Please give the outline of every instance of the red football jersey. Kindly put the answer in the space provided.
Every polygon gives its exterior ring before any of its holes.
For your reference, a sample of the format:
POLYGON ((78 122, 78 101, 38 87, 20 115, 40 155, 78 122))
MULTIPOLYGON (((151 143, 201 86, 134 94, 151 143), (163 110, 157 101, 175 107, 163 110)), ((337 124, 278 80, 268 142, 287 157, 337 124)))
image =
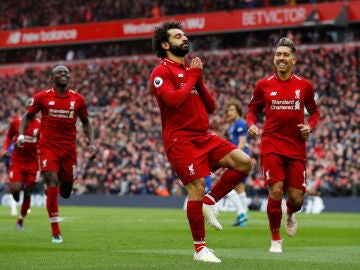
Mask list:
POLYGON ((210 96, 205 87, 202 80, 202 69, 190 69, 186 66, 166 58, 163 62, 154 69, 150 77, 150 82, 153 94, 155 96, 161 112, 163 142, 166 150, 170 146, 172 142, 184 137, 188 138, 202 136, 209 132, 209 124, 208 113, 212 113, 215 108, 215 100, 210 96), (171 98, 164 97, 171 92, 171 98))
MULTIPOLYGON (((24 145, 22 150, 18 151, 15 147, 11 156, 11 166, 20 166, 25 169, 31 169, 34 168, 35 172, 38 168, 37 149, 37 143, 40 136, 40 120, 36 118, 30 122, 27 128, 24 133, 24 145)), ((15 143, 19 134, 19 129, 21 117, 16 117, 11 123, 5 140, 4 149, 8 149, 11 143, 15 143)))
POLYGON ((275 73, 271 76, 263 79, 258 82, 254 90, 253 95, 248 105, 248 112, 246 118, 247 125, 250 126, 257 123, 257 116, 265 107, 265 112, 266 120, 261 140, 261 150, 262 154, 271 153, 281 154, 293 158, 306 158, 306 144, 304 139, 301 135, 300 128, 296 125, 305 123, 305 107, 309 114, 308 123, 312 129, 317 125, 319 118, 319 111, 316 103, 314 99, 314 89, 311 83, 307 80, 294 74, 289 79, 285 81, 280 80, 275 73))
POLYGON ((60 96, 52 87, 51 89, 45 90, 35 95, 28 109, 29 114, 35 114, 40 111, 42 116, 41 121, 41 135, 39 143, 39 149, 43 146, 50 149, 59 150, 63 148, 75 148, 76 138, 76 125, 77 117, 83 118, 87 118, 88 116, 87 108, 85 100, 82 95, 70 89, 66 93, 64 96, 60 96))

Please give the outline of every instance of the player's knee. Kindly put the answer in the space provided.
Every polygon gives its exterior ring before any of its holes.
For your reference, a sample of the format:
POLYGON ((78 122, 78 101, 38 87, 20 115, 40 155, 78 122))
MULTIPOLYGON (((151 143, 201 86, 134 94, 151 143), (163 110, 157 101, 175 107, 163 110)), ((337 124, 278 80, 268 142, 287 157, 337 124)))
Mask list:
POLYGON ((43 177, 47 186, 50 187, 54 187, 58 185, 59 181, 56 173, 52 171, 46 171, 43 173, 43 177))
POLYGON ((302 208, 303 202, 304 202, 303 197, 299 196, 297 197, 292 197, 288 198, 288 202, 291 206, 291 207, 294 212, 298 211, 302 208))
POLYGON ((271 184, 269 187, 269 196, 274 199, 277 200, 281 200, 284 194, 282 183, 283 182, 278 182, 271 184))
POLYGON ((253 163, 250 157, 248 156, 244 157, 241 161, 241 164, 239 170, 244 173, 248 175, 250 172, 253 166, 253 163))
POLYGON ((246 160, 246 164, 248 172, 248 175, 252 169, 254 164, 253 163, 252 159, 251 159, 249 155, 248 158, 246 160))
POLYGON ((204 195, 205 191, 205 181, 202 179, 197 179, 199 180, 192 181, 188 183, 185 185, 188 195, 189 200, 201 200, 204 195))

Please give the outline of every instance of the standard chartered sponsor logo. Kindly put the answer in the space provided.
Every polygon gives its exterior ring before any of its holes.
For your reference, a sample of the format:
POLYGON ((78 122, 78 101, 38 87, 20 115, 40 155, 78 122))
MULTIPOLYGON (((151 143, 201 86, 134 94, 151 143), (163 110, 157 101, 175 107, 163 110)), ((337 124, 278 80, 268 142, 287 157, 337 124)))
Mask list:
POLYGON ((73 112, 72 110, 55 109, 49 109, 49 116, 60 118, 73 118, 74 113, 73 112))
POLYGON ((37 142, 37 138, 36 135, 32 136, 28 135, 25 135, 24 138, 24 142, 29 143, 35 143, 37 142))
POLYGON ((300 110, 300 103, 299 101, 291 100, 272 100, 270 108, 272 110, 300 110))
POLYGON ((293 100, 272 100, 272 104, 275 105, 284 105, 293 104, 296 102, 293 100))

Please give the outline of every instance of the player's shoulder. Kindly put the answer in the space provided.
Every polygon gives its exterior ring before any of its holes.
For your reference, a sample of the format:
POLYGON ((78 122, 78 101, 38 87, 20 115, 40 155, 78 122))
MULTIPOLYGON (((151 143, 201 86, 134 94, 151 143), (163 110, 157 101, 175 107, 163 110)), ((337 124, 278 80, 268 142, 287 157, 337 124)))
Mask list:
POLYGON ((76 99, 83 99, 85 100, 84 96, 77 91, 72 89, 69 89, 68 92, 70 96, 76 99))
POLYGON ((151 75, 150 76, 151 86, 157 88, 158 88, 163 84, 164 80, 164 79, 168 77, 169 70, 168 69, 164 63, 163 61, 162 63, 158 64, 152 71, 151 75))
POLYGON ((313 86, 311 82, 307 79, 297 74, 293 74, 293 81, 296 82, 297 85, 299 85, 299 87, 306 89, 313 89, 313 86))
POLYGON ((20 122, 22 117, 21 116, 17 116, 13 118, 12 122, 20 122))
POLYGON ((240 129, 239 128, 243 129, 247 129, 247 126, 245 120, 241 118, 238 118, 235 123, 234 125, 236 129, 240 129))
POLYGON ((54 90, 51 88, 49 89, 43 89, 38 92, 34 95, 34 98, 42 97, 46 97, 47 96, 52 95, 54 94, 54 90))
POLYGON ((239 118, 234 122, 238 125, 242 125, 245 124, 245 120, 244 119, 240 117, 241 118, 239 118))
POLYGON ((82 95, 78 92, 72 89, 68 89, 70 95, 79 96, 80 96, 82 95))
POLYGON ((259 80, 259 82, 263 83, 272 82, 276 80, 277 79, 275 74, 270 74, 272 75, 268 75, 259 80))
POLYGON ((165 62, 162 62, 160 63, 156 66, 155 67, 152 72, 152 74, 162 74, 168 71, 168 67, 165 62))
POLYGON ((17 116, 15 117, 14 117, 10 123, 10 125, 14 127, 15 126, 19 125, 21 120, 21 116, 17 116))
POLYGON ((293 74, 293 79, 297 81, 306 83, 310 83, 310 81, 302 76, 297 74, 293 74))
POLYGON ((264 85, 270 84, 276 82, 276 77, 273 73, 272 75, 269 75, 262 78, 258 80, 257 85, 258 86, 260 87, 264 85))

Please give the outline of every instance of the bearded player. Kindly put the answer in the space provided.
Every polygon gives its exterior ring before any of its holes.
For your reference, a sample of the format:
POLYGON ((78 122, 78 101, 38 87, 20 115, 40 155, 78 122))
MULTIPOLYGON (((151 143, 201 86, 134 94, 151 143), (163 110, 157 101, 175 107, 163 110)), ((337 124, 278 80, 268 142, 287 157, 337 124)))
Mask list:
POLYGON ((153 39, 153 47, 159 57, 164 61, 154 68, 150 77, 152 92, 156 99, 161 112, 163 142, 166 154, 169 160, 186 189, 188 194, 187 217, 192 235, 195 250, 194 257, 195 261, 218 263, 222 261, 207 247, 205 239, 205 222, 204 215, 209 224, 218 230, 223 229, 216 217, 214 205, 237 185, 239 181, 248 175, 251 169, 251 160, 248 155, 226 140, 209 132, 209 123, 208 114, 212 114, 215 109, 215 101, 212 95, 208 92, 203 79, 203 63, 197 56, 188 63, 184 60, 189 51, 189 41, 180 22, 166 22, 155 29, 153 39), (205 188, 205 177, 221 167, 228 168, 214 187, 204 196, 205 188))

